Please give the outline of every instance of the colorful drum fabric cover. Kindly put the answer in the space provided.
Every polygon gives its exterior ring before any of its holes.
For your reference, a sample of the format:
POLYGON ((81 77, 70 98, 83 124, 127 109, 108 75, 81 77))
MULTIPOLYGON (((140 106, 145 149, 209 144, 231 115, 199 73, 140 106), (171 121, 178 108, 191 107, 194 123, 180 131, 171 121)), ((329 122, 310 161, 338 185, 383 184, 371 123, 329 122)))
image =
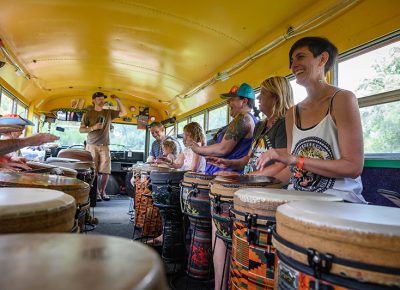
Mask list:
MULTIPOLYGON (((69 232, 74 228, 76 207, 74 198, 60 191, 46 189, 32 188, 0 188, 0 233, 13 233, 54 232, 69 232)), ((4 261, 6 264, 10 261, 4 261)))
POLYGON ((171 170, 166 172, 154 171, 150 172, 150 177, 152 185, 152 195, 154 204, 158 209, 162 218, 163 235, 162 256, 163 260, 167 262, 172 262, 183 261, 185 252, 184 234, 183 215, 180 206, 180 183, 182 182, 185 171, 171 170))
POLYGON ((197 173, 188 172, 185 173, 181 188, 181 203, 182 211, 189 216, 196 218, 203 218, 210 219, 211 217, 210 209, 209 190, 210 182, 216 177, 212 175, 208 175, 197 173))
POLYGON ((151 189, 151 185, 150 174, 154 168, 147 165, 143 165, 140 170, 140 175, 136 175, 136 182, 135 189, 136 187, 135 200, 135 221, 134 219, 135 226, 142 229, 142 236, 149 237, 156 237, 160 235, 162 230, 161 221, 161 217, 158 208, 154 206, 153 201, 151 189))
POLYGON ((67 289, 82 290, 92 289, 101 290, 122 290, 129 289, 168 290, 162 263, 157 253, 147 246, 140 243, 121 238, 95 235, 45 234, 0 235, 0 270, 2 274, 0 281, 0 289, 17 290, 67 289), (27 269, 22 274, 21 269, 27 269))
POLYGON ((277 211, 276 233, 273 238, 273 242, 282 260, 279 261, 279 280, 280 289, 297 289, 301 280, 310 281, 314 284, 332 284, 336 286, 332 289, 341 289, 339 287, 365 289, 379 289, 385 286, 390 287, 400 287, 400 209, 387 207, 345 203, 330 203, 315 201, 297 201, 280 206, 277 211), (285 278, 288 273, 293 274, 293 279, 285 278), (293 271, 286 270, 287 268, 296 269, 293 271), (300 267, 306 270, 299 271, 300 267))
POLYGON ((275 285, 275 249, 271 243, 272 235, 271 226, 275 224, 275 214, 278 206, 292 200, 299 200, 303 199, 314 200, 341 201, 341 199, 331 195, 270 188, 244 188, 235 192, 234 200, 233 219, 232 252, 230 275, 232 289, 273 289, 275 285))
POLYGON ((88 184, 82 181, 75 178, 63 177, 65 176, 48 175, 32 173, 20 173, 2 172, 0 175, 0 186, 5 187, 25 187, 40 188, 53 189, 58 190, 70 195, 75 198, 77 205, 83 204, 87 204, 89 198, 89 194, 90 188, 88 184))
POLYGON ((189 217, 190 225, 192 232, 188 258, 187 273, 190 277, 202 280, 208 280, 210 268, 212 264, 211 248, 212 244, 211 231, 211 219, 209 193, 209 185, 211 181, 215 176, 196 173, 188 172, 185 173, 181 188, 181 203, 182 211, 189 217))
POLYGON ((230 215, 230 210, 233 206, 233 198, 236 191, 242 188, 258 188, 256 187, 280 188, 281 184, 278 180, 272 177, 244 175, 240 175, 238 176, 217 176, 211 183, 210 191, 211 213, 216 229, 216 233, 218 237, 226 241, 231 242, 232 232, 232 227, 230 215))

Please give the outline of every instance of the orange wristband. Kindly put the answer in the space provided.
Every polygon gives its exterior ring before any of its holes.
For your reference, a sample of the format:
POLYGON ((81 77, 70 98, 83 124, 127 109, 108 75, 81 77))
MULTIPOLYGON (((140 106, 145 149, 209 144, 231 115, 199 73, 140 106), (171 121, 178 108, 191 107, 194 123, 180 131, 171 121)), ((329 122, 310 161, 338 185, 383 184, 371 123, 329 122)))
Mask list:
POLYGON ((304 163, 304 158, 305 157, 301 156, 300 155, 299 160, 297 167, 296 177, 300 177, 300 170, 302 170, 304 163))

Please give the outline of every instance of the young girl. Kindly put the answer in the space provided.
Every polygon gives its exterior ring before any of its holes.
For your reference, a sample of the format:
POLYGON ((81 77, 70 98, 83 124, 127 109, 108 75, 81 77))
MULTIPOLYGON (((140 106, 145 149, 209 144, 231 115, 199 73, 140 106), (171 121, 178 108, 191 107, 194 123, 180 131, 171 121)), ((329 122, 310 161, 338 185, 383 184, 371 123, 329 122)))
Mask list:
POLYGON ((202 128, 199 123, 195 122, 191 122, 184 127, 183 138, 183 142, 185 146, 183 153, 180 153, 176 159, 171 166, 171 167, 189 171, 194 172, 204 172, 206 164, 205 158, 193 152, 187 145, 190 144, 195 143, 199 146, 204 146, 206 142, 205 134, 202 128))
POLYGON ((163 157, 160 158, 156 161, 164 161, 159 163, 173 164, 174 160, 175 161, 177 153, 177 146, 175 142, 171 140, 166 140, 162 142, 162 145, 163 157))

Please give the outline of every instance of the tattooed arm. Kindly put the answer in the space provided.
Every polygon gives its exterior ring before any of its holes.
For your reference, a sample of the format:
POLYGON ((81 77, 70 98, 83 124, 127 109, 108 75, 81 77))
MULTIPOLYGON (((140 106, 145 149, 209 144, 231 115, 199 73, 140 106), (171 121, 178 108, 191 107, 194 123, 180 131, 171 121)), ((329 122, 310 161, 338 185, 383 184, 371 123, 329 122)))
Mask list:
POLYGON ((241 139, 245 138, 249 138, 253 135, 254 127, 254 122, 249 114, 240 114, 230 123, 226 132, 221 142, 213 145, 200 147, 193 144, 192 151, 200 155, 213 156, 223 156, 229 154, 235 147, 241 139))

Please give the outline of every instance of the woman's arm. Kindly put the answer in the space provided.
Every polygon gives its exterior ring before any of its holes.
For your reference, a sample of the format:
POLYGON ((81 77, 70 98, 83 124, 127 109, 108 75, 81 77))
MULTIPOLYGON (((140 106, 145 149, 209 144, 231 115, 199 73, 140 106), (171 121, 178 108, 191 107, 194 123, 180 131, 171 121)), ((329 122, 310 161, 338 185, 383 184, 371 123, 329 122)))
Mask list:
POLYGON ((229 154, 239 142, 243 138, 248 138, 252 136, 254 128, 254 123, 250 115, 246 113, 247 114, 240 114, 230 123, 226 132, 221 142, 213 145, 200 147, 196 143, 191 147, 194 153, 205 156, 215 156, 220 157, 229 154))
POLYGON ((228 168, 240 170, 243 169, 248 162, 250 158, 249 156, 245 156, 239 159, 231 159, 233 160, 216 157, 208 156, 207 155, 206 159, 208 163, 217 167, 225 169, 228 168))

